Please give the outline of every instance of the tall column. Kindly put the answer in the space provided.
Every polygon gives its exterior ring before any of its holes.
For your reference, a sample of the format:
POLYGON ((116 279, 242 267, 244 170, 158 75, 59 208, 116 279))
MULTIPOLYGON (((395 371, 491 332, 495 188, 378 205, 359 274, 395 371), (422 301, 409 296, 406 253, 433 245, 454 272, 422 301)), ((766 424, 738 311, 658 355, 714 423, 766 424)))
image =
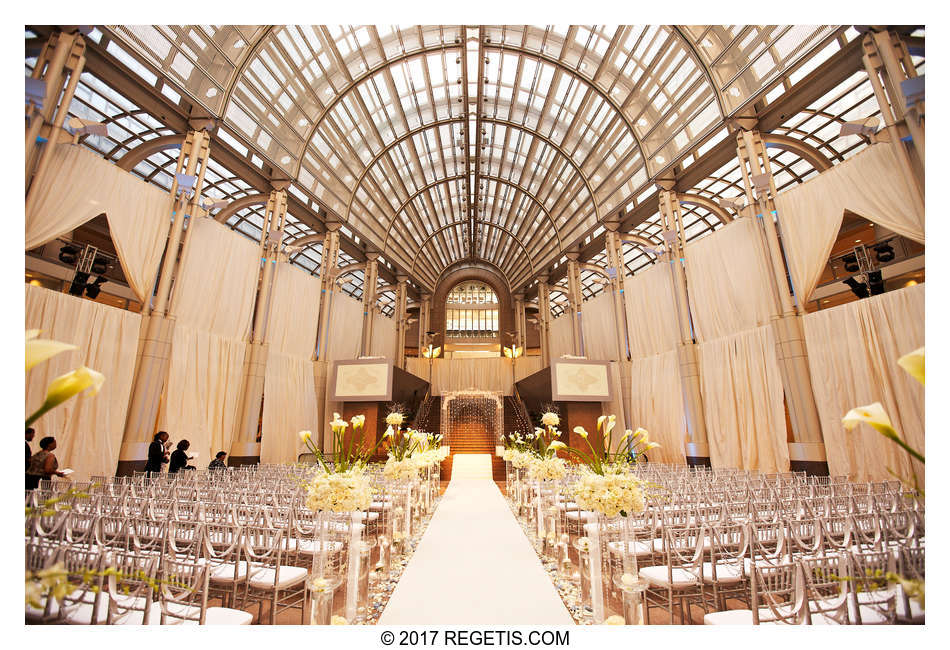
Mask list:
POLYGON ((378 252, 368 252, 364 273, 363 298, 363 321, 360 354, 365 357, 371 354, 376 297, 376 290, 378 270, 378 252))
POLYGON ((314 360, 326 361, 327 355, 329 321, 336 284, 335 284, 340 248, 340 237, 339 230, 343 223, 335 221, 327 221, 320 272, 321 292, 320 312, 316 348, 314 354, 314 360))
POLYGON ((287 198, 285 190, 289 183, 280 183, 271 191, 265 210, 260 246, 260 255, 264 264, 260 272, 255 314, 250 339, 245 356, 242 378, 242 390, 229 456, 231 465, 260 462, 260 444, 255 440, 261 415, 268 348, 266 337, 274 283, 277 275, 280 249, 286 223, 287 198))
MULTIPOLYGON (((37 187, 45 174, 53 150, 60 139, 60 134, 85 63, 85 41, 79 33, 69 34, 57 31, 52 34, 38 56, 31 77, 45 83, 45 94, 41 108, 31 103, 26 105, 25 158, 25 180, 27 188, 37 187), (37 161, 37 138, 44 135, 46 130, 47 142, 39 151, 37 161), (64 91, 63 81, 69 77, 64 91)), ((26 203, 28 213, 36 199, 32 192, 28 192, 26 203)))
POLYGON ((803 306, 800 300, 797 311, 789 286, 783 255, 776 228, 774 203, 775 187, 768 156, 759 133, 755 131, 740 130, 737 134, 738 152, 748 204, 756 207, 756 214, 760 216, 765 236, 766 250, 772 273, 772 287, 778 303, 771 319, 776 339, 776 349, 792 430, 793 441, 789 449, 793 470, 804 469, 821 473, 827 473, 826 458, 818 413, 814 397, 802 322, 803 306))
POLYGON ((172 182, 171 195, 175 197, 172 215, 173 220, 166 244, 164 259, 152 304, 147 301, 143 305, 143 321, 129 406, 117 470, 118 475, 128 475, 134 470, 141 470, 147 458, 147 448, 156 430, 160 401, 168 371, 175 318, 169 307, 172 290, 172 279, 179 271, 181 242, 188 239, 184 226, 186 218, 204 213, 199 203, 209 151, 210 135, 203 128, 189 131, 182 146, 175 173, 195 177, 192 190, 179 190, 177 174, 172 182))
POLYGON ((396 357, 395 362, 398 367, 405 369, 406 362, 405 357, 405 343, 407 328, 407 299, 408 277, 407 275, 400 274, 396 276, 397 281, 396 302, 397 335, 396 348, 396 357))
POLYGON ((524 348, 525 344, 525 318, 524 293, 517 293, 513 295, 515 328, 515 344, 520 347, 524 348))
POLYGON ((550 290, 547 283, 548 279, 548 275, 544 274, 538 277, 538 300, 539 308, 538 317, 539 333, 542 361, 542 367, 547 367, 551 365, 550 336, 550 323, 551 319, 550 300, 550 290))
POLYGON ((617 360, 620 366, 621 398, 624 410, 624 420, 625 428, 635 429, 638 424, 631 421, 632 406, 631 397, 632 386, 631 381, 632 364, 630 360, 629 343, 629 326, 625 306, 624 284, 625 270, 621 237, 618 231, 620 221, 613 220, 606 223, 605 244, 613 303, 617 350, 617 360))
POLYGON ((671 271, 680 341, 677 351, 682 384, 684 409, 687 421, 686 456, 689 464, 709 465, 709 451, 708 436, 705 424, 704 407, 700 385, 697 346, 693 338, 690 316, 684 265, 685 261, 685 235, 683 231, 679 204, 674 191, 670 187, 660 191, 659 203, 667 251, 661 258, 661 263, 667 263, 671 271))
POLYGON ((582 324, 582 309, 583 297, 580 278, 579 254, 575 252, 567 253, 568 260, 567 264, 568 290, 569 308, 572 327, 572 337, 573 355, 584 356, 585 352, 582 324))
POLYGON ((432 295, 428 293, 422 293, 420 297, 420 310, 418 340, 418 357, 423 358, 423 351, 426 345, 426 332, 430 330, 430 320, 432 295))
POLYGON ((899 34, 892 30, 884 31, 870 31, 865 34, 862 44, 864 51, 863 61, 884 121, 883 131, 901 162, 902 172, 909 185, 915 192, 914 198, 923 212, 923 169, 925 146, 924 102, 922 98, 907 106, 900 83, 918 76, 907 48, 899 34), (911 147, 915 153, 913 161, 901 139, 905 130, 911 137, 911 147))

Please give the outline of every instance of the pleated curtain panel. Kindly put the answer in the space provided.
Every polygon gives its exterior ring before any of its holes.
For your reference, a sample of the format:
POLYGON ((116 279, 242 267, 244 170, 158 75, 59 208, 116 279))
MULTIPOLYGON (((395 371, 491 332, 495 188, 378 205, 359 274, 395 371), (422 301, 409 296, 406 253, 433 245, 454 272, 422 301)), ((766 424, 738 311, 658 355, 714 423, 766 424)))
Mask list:
POLYGON ((612 290, 608 288, 599 294, 583 303, 582 314, 582 328, 584 336, 585 356, 592 360, 618 360, 617 341, 617 328, 623 326, 623 314, 619 314, 619 320, 615 313, 615 306, 612 290))
POLYGON ((84 365, 105 374, 105 382, 97 396, 80 395, 47 413, 34 424, 37 433, 32 450, 38 451, 38 441, 47 435, 57 438, 56 454, 60 468, 74 468, 73 480, 84 480, 94 475, 110 476, 115 472, 122 440, 133 378, 141 319, 139 314, 26 284, 25 329, 41 329, 41 337, 74 344, 78 349, 62 353, 35 367, 26 375, 25 396, 26 413, 32 413, 43 403, 48 385, 57 377, 84 365))
POLYGON ((395 358, 396 354, 396 319, 379 314, 375 314, 373 324, 373 334, 371 344, 371 356, 378 356, 396 362, 395 358))
POLYGON ((159 428, 167 430, 173 441, 188 439, 191 444, 190 451, 199 453, 198 462, 208 463, 217 451, 230 449, 242 386, 243 367, 254 306, 255 292, 261 262, 258 245, 209 218, 195 218, 192 222, 175 286, 171 309, 177 320, 172 340, 172 351, 168 378, 159 417, 159 428))
POLYGON ((170 194, 121 169, 80 145, 60 144, 54 149, 45 181, 33 190, 37 198, 26 218, 25 249, 30 250, 66 234, 102 213, 106 214, 113 242, 122 268, 130 287, 141 302, 152 292, 170 223, 173 203, 170 194))
POLYGON ((550 359, 555 360, 564 355, 569 355, 573 354, 573 348, 572 339, 573 333, 571 321, 571 317, 567 312, 550 321, 549 339, 550 345, 550 359))
MULTIPOLYGON (((432 394, 437 395, 448 391, 481 390, 512 395, 511 382, 512 376, 511 361, 506 358, 447 359, 441 358, 432 361, 432 394)), ((516 365, 516 380, 520 380, 540 370, 541 366, 541 358, 536 356, 518 358, 516 365)), ((429 371, 429 359, 410 356, 407 360, 407 371, 423 379, 427 379, 429 371)))
POLYGON ((679 341, 679 335, 670 264, 660 262, 625 280, 624 290, 629 342, 631 353, 631 412, 626 419, 632 428, 642 427, 650 433, 651 439, 662 445, 647 454, 652 461, 685 464, 686 422, 682 396, 682 385, 676 348, 679 341))
MULTIPOLYGON (((889 470, 909 479, 912 467, 909 455, 868 425, 861 425, 849 433, 844 430, 840 420, 852 408, 878 402, 883 405, 893 425, 909 445, 923 454, 925 450, 925 392, 923 387, 896 363, 900 357, 925 345, 925 285, 921 284, 805 315, 804 326, 812 378, 830 472, 834 475, 847 475, 854 481, 877 481, 894 479, 889 470)), ((924 481, 924 466, 912 461, 920 480, 924 481)))
MULTIPOLYGON (((325 406, 325 414, 330 415, 334 412, 342 411, 342 403, 330 401, 333 390, 333 361, 356 359, 359 355, 362 329, 363 309, 362 302, 338 291, 333 294, 330 306, 330 320, 328 326, 328 341, 321 341, 321 346, 326 345, 326 359, 330 362, 327 367, 327 384, 323 402, 325 406)), ((323 424, 324 443, 329 444, 330 437, 329 428, 323 424)), ((322 418, 329 423, 329 417, 322 418)))
POLYGON ((261 439, 261 463, 293 463, 305 449, 297 435, 300 430, 319 432, 323 427, 323 417, 318 411, 312 356, 315 348, 319 317, 321 284, 319 279, 285 262, 276 265, 266 336, 268 353, 265 376, 261 439))
POLYGON ((917 242, 924 243, 924 209, 918 189, 908 186, 900 169, 900 164, 891 144, 881 143, 870 147, 808 181, 778 195, 775 200, 793 284, 801 304, 808 301, 818 282, 839 233, 845 209, 917 242))
POLYGON ((739 219, 686 247, 686 273, 693 327, 699 343, 700 382, 711 460, 714 467, 735 467, 765 471, 787 471, 789 467, 786 421, 784 415, 784 394, 770 319, 776 308, 774 293, 770 285, 771 273, 758 223, 747 217, 739 219))

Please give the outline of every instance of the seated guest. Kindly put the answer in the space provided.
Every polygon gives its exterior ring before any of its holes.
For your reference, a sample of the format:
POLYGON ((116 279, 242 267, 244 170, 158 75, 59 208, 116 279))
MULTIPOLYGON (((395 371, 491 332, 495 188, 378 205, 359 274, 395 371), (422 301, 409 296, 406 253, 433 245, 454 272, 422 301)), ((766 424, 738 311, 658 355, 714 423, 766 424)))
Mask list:
POLYGON ((34 439, 35 433, 35 429, 31 428, 26 428, 25 433, 25 439, 26 443, 25 452, 25 469, 29 469, 30 461, 32 455, 32 451, 30 446, 30 442, 34 439))
POLYGON ((211 461, 208 467, 209 470, 228 469, 227 465, 225 463, 226 451, 219 451, 216 455, 214 460, 211 461))
POLYGON ((186 452, 190 445, 189 440, 181 440, 177 445, 175 451, 171 453, 169 465, 168 473, 177 473, 180 469, 191 470, 196 470, 194 466, 188 465, 188 458, 186 452))
POLYGON ((66 475, 62 472, 58 471, 58 461, 52 452, 56 449, 56 440, 52 437, 45 437, 40 442, 41 451, 36 452, 30 459, 30 464, 26 471, 26 489, 36 489, 42 479, 51 479, 53 475, 62 477, 66 475))

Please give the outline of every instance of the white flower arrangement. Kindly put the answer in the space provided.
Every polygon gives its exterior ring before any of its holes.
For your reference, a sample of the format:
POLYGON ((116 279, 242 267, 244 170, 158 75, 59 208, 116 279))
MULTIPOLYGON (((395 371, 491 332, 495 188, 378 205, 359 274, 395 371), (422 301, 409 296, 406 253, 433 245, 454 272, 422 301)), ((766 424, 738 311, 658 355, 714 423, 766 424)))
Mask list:
POLYGON ((362 466, 357 466, 343 472, 327 472, 319 469, 307 485, 307 496, 304 504, 312 511, 330 511, 338 513, 351 512, 368 509, 372 501, 373 491, 370 479, 365 475, 362 466))
POLYGON ((514 467, 518 469, 526 469, 537 456, 530 452, 514 450, 511 462, 514 467))
POLYGON ((608 517, 625 516, 631 513, 643 512, 645 508, 643 489, 644 481, 625 471, 622 466, 617 465, 605 468, 605 473, 599 474, 587 469, 583 470, 579 480, 571 486, 571 492, 579 508, 601 513, 608 517))
POLYGON ((567 471, 564 459, 554 456, 542 458, 533 458, 528 467, 528 479, 533 480, 559 480, 566 476, 567 471))
POLYGON ((560 422, 559 416, 555 413, 550 411, 544 413, 541 418, 541 423, 548 427, 555 427, 559 426, 560 422))
POLYGON ((391 412, 386 417, 386 421, 387 425, 394 427, 398 427, 402 425, 404 418, 402 414, 398 412, 391 412))
POLYGON ((390 455, 383 469, 383 476, 390 480, 411 480, 418 477, 419 468, 415 460, 409 457, 400 461, 390 455))

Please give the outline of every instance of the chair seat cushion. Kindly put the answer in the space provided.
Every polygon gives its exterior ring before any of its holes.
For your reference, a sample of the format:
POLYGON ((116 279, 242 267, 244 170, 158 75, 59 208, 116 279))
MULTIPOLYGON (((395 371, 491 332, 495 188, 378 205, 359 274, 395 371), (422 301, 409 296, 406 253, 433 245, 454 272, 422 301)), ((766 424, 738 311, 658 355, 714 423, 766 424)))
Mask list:
POLYGON ((304 581, 308 574, 308 570, 302 567, 282 566, 279 569, 279 582, 277 571, 273 568, 268 567, 252 570, 249 580, 249 586, 258 589, 271 589, 275 587, 278 589, 284 589, 295 585, 304 581))
MULTIPOLYGON (((250 625, 253 619, 253 614, 242 610, 222 607, 207 607, 205 614, 205 625, 250 625)), ((171 602, 165 605, 167 615, 165 619, 165 625, 197 625, 200 614, 200 607, 171 602)), ((150 624, 157 624, 160 620, 160 616, 153 609, 150 624)))
POLYGON ((712 613, 704 615, 703 621, 705 625, 753 625, 752 610, 738 609, 712 613))
POLYGON ((672 585, 670 582, 668 567, 663 565, 640 568, 639 576, 653 585, 668 587, 681 588, 693 585, 698 584, 698 580, 696 576, 685 569, 677 568, 672 568, 672 585))
POLYGON ((209 577, 209 582, 223 583, 239 581, 243 581, 247 576, 247 561, 240 561, 237 566, 237 575, 235 579, 235 563, 216 563, 212 561, 210 564, 209 577))
MULTIPOLYGON (((730 564, 716 563, 716 581, 721 584, 733 584, 743 581, 743 569, 737 565, 730 564)), ((713 582, 713 565, 709 562, 704 562, 702 568, 702 574, 705 582, 709 583, 713 582)))

